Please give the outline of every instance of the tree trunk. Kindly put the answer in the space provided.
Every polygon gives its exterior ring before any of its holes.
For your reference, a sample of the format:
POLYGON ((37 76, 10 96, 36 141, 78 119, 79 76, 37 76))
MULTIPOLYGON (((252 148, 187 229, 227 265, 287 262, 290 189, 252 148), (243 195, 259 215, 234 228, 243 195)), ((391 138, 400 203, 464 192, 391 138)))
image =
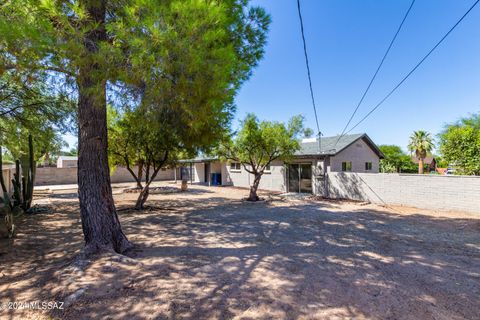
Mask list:
POLYGON ((259 184, 261 178, 261 174, 255 174, 254 177, 255 175, 254 181, 250 189, 249 197, 246 199, 249 201, 258 201, 259 199, 257 192, 259 184))
POLYGON ((141 185, 143 173, 143 161, 139 161, 138 166, 137 182, 137 188, 141 189, 142 187, 142 183, 141 185))
MULTIPOLYGON (((152 182, 153 182, 159 171, 161 167, 160 165, 157 169, 155 169, 153 173, 146 182, 145 186, 140 193, 135 205, 135 209, 138 210, 142 210, 144 209, 144 205, 147 200, 149 196, 149 187, 152 182)), ((147 172, 150 170, 149 169, 149 165, 147 165, 147 172)), ((148 176, 148 172, 147 174, 147 178, 148 176)))
POLYGON ((77 79, 78 89, 78 115, 79 127, 78 136, 79 146, 78 177, 80 210, 85 243, 85 251, 87 255, 103 251, 115 251, 121 254, 132 247, 123 232, 117 215, 112 195, 107 153, 106 93, 106 79, 102 78, 104 72, 97 62, 94 56, 101 42, 106 40, 105 21, 106 10, 104 1, 94 0, 85 0, 80 3, 86 10, 90 18, 98 23, 98 27, 87 34, 84 43, 87 54, 83 58, 84 62, 79 69, 79 75, 77 79))
POLYGON ((149 185, 146 185, 142 190, 140 193, 135 205, 135 210, 142 210, 144 209, 144 205, 148 198, 149 194, 149 185))
POLYGON ((425 159, 421 158, 419 160, 419 165, 418 172, 419 174, 423 174, 424 172, 424 160, 425 159))

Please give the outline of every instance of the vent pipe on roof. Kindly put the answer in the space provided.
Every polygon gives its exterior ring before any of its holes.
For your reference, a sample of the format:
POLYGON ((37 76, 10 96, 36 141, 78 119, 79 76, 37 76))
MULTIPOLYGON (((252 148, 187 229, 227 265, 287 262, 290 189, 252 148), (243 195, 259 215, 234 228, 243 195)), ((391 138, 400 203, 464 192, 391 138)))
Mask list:
POLYGON ((320 132, 322 131, 319 131, 318 136, 319 153, 320 154, 322 153, 321 148, 321 136, 324 135, 320 132))

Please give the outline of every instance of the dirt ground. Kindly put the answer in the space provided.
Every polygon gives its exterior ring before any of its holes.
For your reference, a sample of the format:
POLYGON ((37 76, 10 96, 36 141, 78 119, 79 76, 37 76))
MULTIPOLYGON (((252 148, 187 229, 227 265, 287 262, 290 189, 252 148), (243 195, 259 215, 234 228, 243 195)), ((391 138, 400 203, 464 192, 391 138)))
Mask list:
POLYGON ((13 242, 3 241, 0 245, 0 302, 4 309, 6 301, 29 302, 64 301, 63 309, 42 310, 38 307, 17 306, 17 310, 0 310, 0 319, 333 319, 480 319, 480 214, 436 212, 409 208, 388 208, 367 204, 272 197, 267 201, 252 203, 241 201, 247 191, 233 188, 192 186, 186 194, 177 192, 152 195, 148 202, 150 208, 142 212, 123 210, 134 205, 135 194, 122 192, 120 186, 113 190, 124 232, 137 247, 127 257, 108 253, 88 261, 79 256, 83 243, 76 190, 39 191, 35 202, 50 208, 52 212, 23 217, 18 226, 19 233, 13 242))

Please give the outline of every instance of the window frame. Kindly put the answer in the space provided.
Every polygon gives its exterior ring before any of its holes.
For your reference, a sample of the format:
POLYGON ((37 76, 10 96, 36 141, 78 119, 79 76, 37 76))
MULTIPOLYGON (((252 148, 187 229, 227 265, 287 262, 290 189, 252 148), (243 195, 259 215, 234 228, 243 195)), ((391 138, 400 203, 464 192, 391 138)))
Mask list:
POLYGON ((231 162, 230 165, 230 172, 241 172, 242 170, 242 166, 240 162, 231 162))
POLYGON ((368 162, 365 162, 365 171, 372 171, 373 169, 373 164, 370 160, 370 162, 366 161, 368 162))
POLYGON ((352 161, 342 161, 342 172, 352 172, 353 166, 352 161))
POLYGON ((266 174, 270 174, 271 172, 271 164, 269 164, 265 167, 264 172, 266 174))

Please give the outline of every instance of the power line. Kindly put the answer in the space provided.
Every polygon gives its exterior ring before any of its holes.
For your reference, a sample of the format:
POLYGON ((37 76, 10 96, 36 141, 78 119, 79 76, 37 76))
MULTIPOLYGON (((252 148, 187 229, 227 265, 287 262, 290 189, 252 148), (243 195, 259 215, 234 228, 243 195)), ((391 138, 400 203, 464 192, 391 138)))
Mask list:
POLYGON ((476 0, 475 2, 467 11, 450 29, 424 57, 420 61, 386 96, 371 110, 347 132, 347 134, 353 130, 359 125, 367 118, 387 100, 418 68, 433 52, 448 36, 464 19, 480 1, 480 0, 476 0))
POLYGON ((370 89, 385 60, 391 49, 407 18, 416 0, 412 0, 412 1, 401 22, 384 55, 382 59, 368 85, 357 105, 350 117, 347 123, 343 129, 339 137, 336 141, 334 148, 335 148, 339 141, 343 136, 363 101, 370 89))
POLYGON ((300 0, 297 0, 297 5, 300 22, 302 39, 303 41, 303 46, 306 64, 309 83, 309 87, 313 106, 315 117, 318 134, 320 140, 320 132, 318 119, 316 107, 313 90, 312 87, 311 75, 310 71, 309 62, 307 51, 306 42, 304 34, 303 20, 302 18, 300 4, 300 0))

